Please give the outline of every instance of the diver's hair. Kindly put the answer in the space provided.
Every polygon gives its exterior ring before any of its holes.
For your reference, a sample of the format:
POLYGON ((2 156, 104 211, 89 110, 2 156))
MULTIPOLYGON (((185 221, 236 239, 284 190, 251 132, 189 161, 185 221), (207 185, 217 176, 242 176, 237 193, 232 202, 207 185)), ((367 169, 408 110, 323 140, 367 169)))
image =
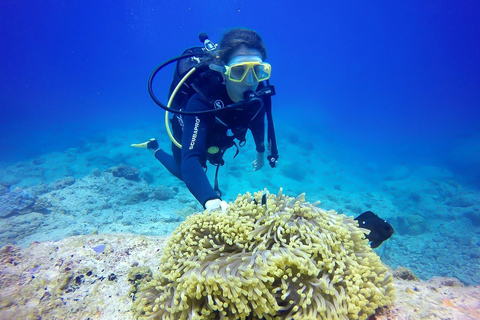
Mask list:
POLYGON ((267 55, 265 46, 263 41, 259 34, 252 30, 248 29, 241 28, 237 28, 229 31, 225 33, 220 43, 220 47, 219 49, 218 56, 223 63, 226 64, 229 62, 234 52, 241 47, 244 46, 249 49, 255 49, 259 51, 263 60, 265 60, 267 55))

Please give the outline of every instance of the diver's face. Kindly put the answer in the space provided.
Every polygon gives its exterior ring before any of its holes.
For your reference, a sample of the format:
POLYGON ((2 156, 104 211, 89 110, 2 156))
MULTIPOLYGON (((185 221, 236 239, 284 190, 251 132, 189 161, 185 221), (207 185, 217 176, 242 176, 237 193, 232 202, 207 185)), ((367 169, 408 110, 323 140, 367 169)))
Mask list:
MULTIPOLYGON (((240 82, 234 82, 229 79, 224 75, 225 82, 227 91, 229 96, 233 102, 240 102, 244 97, 243 93, 250 90, 255 92, 257 88, 259 83, 253 73, 253 70, 250 69, 243 80, 240 82)), ((259 51, 255 49, 249 49, 243 46, 234 52, 230 60, 227 65, 229 66, 235 64, 243 62, 263 62, 261 55, 259 51)))

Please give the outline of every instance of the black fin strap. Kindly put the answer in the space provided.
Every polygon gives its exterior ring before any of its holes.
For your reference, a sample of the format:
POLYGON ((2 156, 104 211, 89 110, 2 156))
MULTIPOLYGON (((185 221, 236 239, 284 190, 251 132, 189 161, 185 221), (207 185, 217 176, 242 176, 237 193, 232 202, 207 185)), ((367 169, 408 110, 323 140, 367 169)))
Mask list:
POLYGON ((272 114, 272 110, 271 97, 267 97, 265 102, 265 106, 268 124, 268 137, 269 153, 268 158, 267 158, 269 163, 272 168, 276 167, 276 163, 279 157, 278 152, 274 127, 272 114))
POLYGON ((216 164, 216 169, 214 181, 214 190, 220 198, 222 196, 222 192, 220 190, 218 186, 218 173, 220 166, 219 164, 216 164))

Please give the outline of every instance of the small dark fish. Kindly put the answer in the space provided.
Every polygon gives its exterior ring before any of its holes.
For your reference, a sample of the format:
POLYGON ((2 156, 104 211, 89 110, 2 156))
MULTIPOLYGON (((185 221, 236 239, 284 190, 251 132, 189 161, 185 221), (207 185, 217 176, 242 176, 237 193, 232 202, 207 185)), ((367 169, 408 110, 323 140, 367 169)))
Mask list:
POLYGON ((359 227, 367 229, 371 231, 366 237, 370 242, 372 248, 377 248, 384 241, 390 238, 394 231, 393 227, 387 222, 379 217, 371 211, 367 211, 358 216, 355 220, 357 220, 359 224, 359 227))
MULTIPOLYGON (((262 207, 264 204, 266 208, 267 204, 267 191, 268 190, 264 189, 261 199, 261 203, 262 207)), ((257 204, 259 203, 254 199, 254 203, 257 204)))
POLYGON ((262 207, 264 204, 266 207, 267 201, 267 192, 268 191, 264 190, 261 200, 262 207))

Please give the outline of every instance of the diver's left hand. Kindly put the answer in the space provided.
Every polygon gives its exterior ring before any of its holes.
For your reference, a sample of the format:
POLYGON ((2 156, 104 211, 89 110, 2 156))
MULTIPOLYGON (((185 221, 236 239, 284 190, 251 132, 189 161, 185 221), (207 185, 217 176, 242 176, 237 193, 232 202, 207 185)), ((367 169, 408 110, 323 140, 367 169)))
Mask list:
POLYGON ((261 169, 264 165, 264 153, 257 152, 257 154, 256 159, 252 162, 252 166, 254 169, 254 171, 257 171, 261 169))

